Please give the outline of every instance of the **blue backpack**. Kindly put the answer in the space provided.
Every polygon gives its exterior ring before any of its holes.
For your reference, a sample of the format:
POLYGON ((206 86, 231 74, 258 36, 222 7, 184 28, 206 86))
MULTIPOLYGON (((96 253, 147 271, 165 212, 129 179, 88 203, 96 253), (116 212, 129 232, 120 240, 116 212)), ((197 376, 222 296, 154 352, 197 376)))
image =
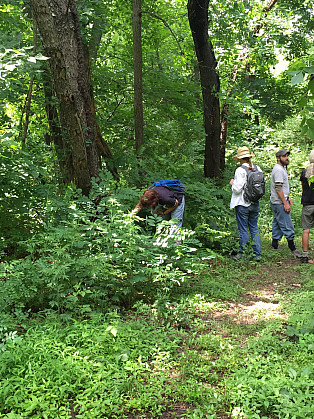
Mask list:
POLYGON ((155 187, 161 186, 165 187, 170 190, 173 191, 183 194, 185 194, 185 188, 181 181, 176 179, 166 179, 162 180, 156 181, 147 189, 152 189, 155 187))

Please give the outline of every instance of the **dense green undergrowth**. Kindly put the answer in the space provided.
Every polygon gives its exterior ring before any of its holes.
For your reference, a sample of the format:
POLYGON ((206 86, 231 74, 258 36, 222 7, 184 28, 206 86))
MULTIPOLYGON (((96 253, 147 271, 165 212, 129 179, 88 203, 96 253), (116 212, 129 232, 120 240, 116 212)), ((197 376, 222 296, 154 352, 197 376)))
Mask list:
MULTIPOLYGON (((230 194, 229 181, 237 167, 232 158, 236 148, 227 150, 227 165, 223 178, 215 181, 201 178, 200 172, 188 173, 183 163, 168 177, 178 177, 186 184, 186 206, 185 227, 178 236, 171 234, 173 225, 148 212, 132 217, 130 213, 141 193, 140 182, 128 181, 126 174, 118 184, 105 171, 97 181, 89 198, 69 186, 58 186, 51 178, 51 162, 44 166, 46 149, 38 159, 11 143, 1 147, 0 210, 1 239, 0 244, 0 416, 4 418, 150 418, 167 417, 208 418, 311 418, 314 386, 313 358, 314 346, 313 265, 302 266, 293 264, 287 246, 281 257, 270 250, 271 214, 269 203, 269 178, 272 165, 269 160, 275 149, 284 146, 292 150, 289 170, 292 196, 294 200, 292 215, 296 228, 297 244, 300 248, 301 187, 298 176, 308 157, 306 144, 292 142, 290 134, 282 132, 283 137, 264 144, 258 139, 249 145, 255 152, 255 160, 265 171, 267 190, 261 206, 259 225, 262 237, 262 263, 252 262, 249 248, 242 263, 236 264, 229 257, 238 250, 238 240, 234 214, 229 210, 230 194), (256 295, 249 304, 247 296, 253 291, 256 295), (277 315, 265 315, 276 306, 277 315)), ((166 160, 157 172, 147 173, 147 183, 164 176, 166 160)), ((313 237, 309 245, 313 251, 313 237)))
MULTIPOLYGON (((314 339, 313 266, 289 266, 289 260, 283 259, 292 272, 286 279, 264 277, 266 288, 276 280, 279 288, 272 298, 287 315, 288 319, 272 317, 265 320, 262 308, 253 322, 243 320, 238 322, 227 314, 232 305, 242 301, 241 294, 256 285, 257 277, 263 282, 263 270, 281 267, 281 261, 272 255, 261 265, 226 263, 203 261, 203 270, 183 285, 164 292, 152 303, 139 301, 129 310, 104 314, 95 311, 70 317, 53 312, 40 312, 23 320, 12 330, 12 318, 3 317, 1 329, 0 366, 0 410, 3 418, 35 417, 39 418, 74 417, 82 418, 117 417, 161 417, 166 411, 176 418, 176 406, 181 406, 181 417, 194 418, 218 418, 222 417, 243 418, 310 418, 312 414, 314 379, 313 359, 314 339), (297 281, 299 286, 288 293, 290 284, 297 281)), ((265 288, 260 284, 260 292, 265 288)))

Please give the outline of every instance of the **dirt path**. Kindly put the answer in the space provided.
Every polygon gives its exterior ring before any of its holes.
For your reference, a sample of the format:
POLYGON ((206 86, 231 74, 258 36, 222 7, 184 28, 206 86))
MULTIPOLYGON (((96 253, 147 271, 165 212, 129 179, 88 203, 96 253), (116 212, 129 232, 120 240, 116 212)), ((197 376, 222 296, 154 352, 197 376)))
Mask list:
MULTIPOLYGON (((210 330, 223 337, 228 338, 234 335, 235 330, 241 329, 238 338, 238 345, 244 348, 247 344, 247 339, 258 334, 263 323, 272 319, 278 319, 284 322, 287 318, 287 314, 283 311, 282 302, 289 300, 289 293, 301 287, 300 278, 300 273, 295 268, 300 265, 299 260, 287 257, 280 260, 267 262, 257 266, 256 271, 256 275, 249 275, 248 277, 239 282, 245 291, 238 297, 237 301, 223 301, 228 305, 225 309, 214 311, 209 315, 202 316, 210 330)), ((161 419, 179 418, 183 418, 187 407, 182 404, 172 406, 171 411, 164 412, 161 419)), ((221 412, 217 415, 217 419, 230 419, 229 415, 221 412)))
POLYGON ((213 313, 213 319, 224 321, 228 320, 240 324, 252 324, 258 321, 266 320, 277 317, 285 319, 286 315, 281 309, 280 300, 290 292, 301 286, 299 282, 299 273, 293 268, 301 264, 297 259, 287 258, 282 260, 263 265, 257 270, 257 275, 240 282, 244 289, 244 291, 237 302, 228 302, 229 309, 219 312, 213 313))
MULTIPOLYGON (((289 294, 302 287, 299 270, 295 268, 301 265, 299 260, 289 257, 284 257, 279 260, 270 260, 256 266, 256 270, 248 265, 248 274, 240 282, 244 292, 234 301, 224 301, 223 308, 207 312, 200 311, 194 315, 198 323, 204 322, 204 331, 199 334, 217 334, 225 339, 236 339, 237 345, 244 350, 250 337, 257 336, 267 321, 275 319, 285 322, 288 316, 283 309, 283 302, 289 301, 289 294)), ((194 410, 193 406, 183 401, 179 403, 175 403, 162 414, 161 419, 187 418, 186 413, 189 409, 194 410)), ((188 341, 182 347, 182 353, 197 351, 202 358, 202 350, 188 341)), ((217 414, 217 419, 230 419, 230 416, 222 411, 217 414)), ((180 370, 175 370, 171 376, 175 385, 176 381, 180 375, 180 370)), ((141 416, 131 415, 128 418, 137 419, 141 416)), ((215 265, 211 265, 211 272, 215 271, 215 265)), ((149 413, 144 418, 153 419, 149 413)), ((204 386, 213 386, 205 381, 204 386)), ((313 269, 312 265, 307 268, 313 269)))

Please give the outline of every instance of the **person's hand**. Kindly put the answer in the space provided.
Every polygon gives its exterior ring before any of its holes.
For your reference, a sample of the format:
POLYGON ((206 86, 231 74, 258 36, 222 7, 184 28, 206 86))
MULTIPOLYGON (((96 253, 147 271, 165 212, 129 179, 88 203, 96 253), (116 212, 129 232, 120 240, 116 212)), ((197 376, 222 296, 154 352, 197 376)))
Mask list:
POLYGON ((231 179, 230 182, 231 187, 232 186, 234 182, 234 179, 231 179))
POLYGON ((284 205, 284 210, 288 213, 292 212, 291 211, 290 205, 287 201, 284 205))
POLYGON ((139 204, 141 203, 137 204, 135 208, 129 213, 127 214, 132 217, 133 216, 137 215, 138 212, 143 208, 141 204, 139 204))
POLYGON ((164 215, 164 212, 159 210, 157 210, 154 212, 158 215, 164 215))

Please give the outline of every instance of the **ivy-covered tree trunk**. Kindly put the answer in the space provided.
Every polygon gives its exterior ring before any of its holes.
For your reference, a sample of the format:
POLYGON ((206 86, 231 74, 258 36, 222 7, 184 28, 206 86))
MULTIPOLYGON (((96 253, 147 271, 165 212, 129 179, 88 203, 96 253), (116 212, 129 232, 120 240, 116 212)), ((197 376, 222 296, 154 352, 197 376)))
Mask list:
POLYGON ((136 151, 144 144, 144 133, 143 110, 143 101, 142 72, 142 45, 141 28, 142 22, 141 16, 142 12, 141 7, 141 0, 133 0, 133 13, 132 17, 133 21, 133 51, 134 73, 134 119, 135 135, 135 139, 136 151))
POLYGON ((97 177, 100 169, 100 154, 96 143, 95 122, 92 114, 91 105, 90 85, 88 81, 77 11, 74 0, 30 0, 32 11, 41 35, 45 53, 49 58, 49 64, 54 87, 58 99, 60 119, 65 141, 69 142, 73 166, 75 184, 87 195, 91 189, 91 177, 97 177))
POLYGON ((206 135, 204 165, 204 173, 205 177, 217 177, 221 175, 220 164, 220 114, 218 93, 220 89, 220 83, 218 75, 215 69, 217 65, 212 45, 208 36, 208 8, 209 0, 189 0, 187 5, 189 22, 193 38, 195 50, 199 67, 203 100, 205 133, 206 135))

